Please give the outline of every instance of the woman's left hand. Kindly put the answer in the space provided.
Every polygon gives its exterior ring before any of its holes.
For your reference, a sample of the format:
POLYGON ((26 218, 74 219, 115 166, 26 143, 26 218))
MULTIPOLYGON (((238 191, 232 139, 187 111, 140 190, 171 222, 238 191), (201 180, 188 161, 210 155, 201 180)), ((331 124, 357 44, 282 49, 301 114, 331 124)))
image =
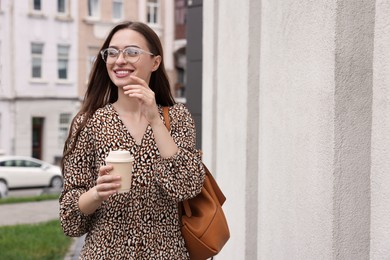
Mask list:
POLYGON ((155 99, 155 93, 151 90, 146 82, 141 78, 134 75, 129 76, 134 80, 134 84, 127 85, 123 87, 124 94, 138 99, 140 103, 142 112, 149 123, 152 124, 154 120, 160 119, 158 110, 155 99))

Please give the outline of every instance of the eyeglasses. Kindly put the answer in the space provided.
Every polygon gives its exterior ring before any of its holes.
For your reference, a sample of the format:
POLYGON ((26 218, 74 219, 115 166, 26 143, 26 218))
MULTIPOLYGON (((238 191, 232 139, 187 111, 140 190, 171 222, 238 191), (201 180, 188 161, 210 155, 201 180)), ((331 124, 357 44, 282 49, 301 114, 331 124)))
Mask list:
POLYGON ((141 54, 145 53, 151 55, 151 56, 155 56, 153 53, 146 51, 136 47, 129 47, 125 48, 122 50, 110 47, 105 49, 100 52, 101 55, 103 60, 108 64, 113 64, 116 62, 120 55, 120 53, 122 53, 125 60, 130 63, 136 63, 140 58, 141 54))

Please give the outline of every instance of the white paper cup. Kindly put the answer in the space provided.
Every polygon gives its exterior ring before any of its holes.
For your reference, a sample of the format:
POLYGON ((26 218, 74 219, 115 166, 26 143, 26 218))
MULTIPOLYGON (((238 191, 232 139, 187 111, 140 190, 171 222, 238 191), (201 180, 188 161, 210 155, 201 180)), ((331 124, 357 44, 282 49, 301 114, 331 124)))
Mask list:
POLYGON ((128 192, 129 191, 131 187, 132 177, 132 170, 133 166, 134 158, 135 157, 131 156, 129 151, 121 150, 117 150, 113 151, 110 151, 108 156, 106 157, 105 161, 107 165, 111 165, 114 167, 113 168, 110 172, 111 175, 117 175, 121 176, 121 185, 119 190, 117 191, 120 193, 128 192))

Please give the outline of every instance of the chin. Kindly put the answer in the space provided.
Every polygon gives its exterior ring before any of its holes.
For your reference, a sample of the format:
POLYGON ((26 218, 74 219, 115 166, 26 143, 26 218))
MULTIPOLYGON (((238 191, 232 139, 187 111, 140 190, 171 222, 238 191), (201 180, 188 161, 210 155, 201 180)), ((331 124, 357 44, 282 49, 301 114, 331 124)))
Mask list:
POLYGON ((122 88, 127 85, 132 84, 128 81, 114 81, 114 83, 117 87, 122 88))

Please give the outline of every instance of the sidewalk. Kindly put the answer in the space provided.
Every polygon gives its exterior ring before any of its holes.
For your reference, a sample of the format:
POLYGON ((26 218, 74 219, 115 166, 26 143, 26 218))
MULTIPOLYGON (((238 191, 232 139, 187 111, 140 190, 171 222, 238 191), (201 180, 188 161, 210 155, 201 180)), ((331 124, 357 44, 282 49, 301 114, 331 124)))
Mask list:
POLYGON ((84 244, 84 241, 85 235, 83 236, 78 238, 74 238, 73 241, 73 243, 69 249, 69 250, 65 257, 64 256, 64 260, 78 260, 78 257, 82 248, 84 244))
MULTIPOLYGON (((45 201, 37 202, 20 203, 0 205, 0 226, 6 226, 22 224, 33 224, 53 220, 59 218, 59 204, 58 200, 49 200, 45 201)), ((79 238, 74 238, 73 243, 68 252, 65 258, 67 260, 74 260, 78 259, 78 256, 84 241, 84 237, 79 238)))
POLYGON ((0 226, 5 226, 21 224, 31 224, 43 222, 60 218, 59 217, 59 204, 58 200, 49 200, 45 201, 37 202, 19 203, 0 205, 0 226))

